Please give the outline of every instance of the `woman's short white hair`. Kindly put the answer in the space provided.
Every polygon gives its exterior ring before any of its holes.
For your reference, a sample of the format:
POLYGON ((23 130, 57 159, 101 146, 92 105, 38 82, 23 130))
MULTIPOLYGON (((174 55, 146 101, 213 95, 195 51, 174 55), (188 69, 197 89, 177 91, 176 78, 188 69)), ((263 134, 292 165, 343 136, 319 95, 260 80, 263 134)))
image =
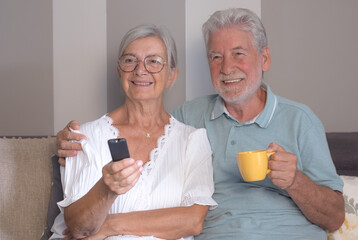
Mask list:
POLYGON ((164 26, 157 26, 153 24, 144 24, 131 29, 124 35, 120 44, 118 58, 120 58, 128 45, 135 40, 142 38, 149 37, 157 37, 163 41, 166 47, 166 50, 168 65, 170 68, 170 70, 177 67, 177 51, 174 39, 173 38, 168 29, 164 26))
POLYGON ((261 54, 263 48, 267 46, 267 41, 266 32, 264 27, 260 19, 255 13, 250 10, 241 8, 232 8, 224 10, 217 11, 211 15, 209 19, 203 24, 202 30, 207 51, 208 49, 208 45, 211 34, 220 29, 228 27, 233 27, 245 31, 250 32, 253 38, 253 44, 257 51, 261 54))

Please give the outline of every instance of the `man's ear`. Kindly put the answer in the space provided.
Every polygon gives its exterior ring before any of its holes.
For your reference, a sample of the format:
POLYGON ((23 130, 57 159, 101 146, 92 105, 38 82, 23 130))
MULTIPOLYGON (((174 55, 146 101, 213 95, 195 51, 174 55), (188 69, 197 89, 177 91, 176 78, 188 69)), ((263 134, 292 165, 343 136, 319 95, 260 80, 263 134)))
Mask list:
POLYGON ((271 64, 271 60, 270 51, 268 47, 267 46, 263 48, 262 55, 262 71, 265 72, 269 70, 271 64))
POLYGON ((166 85, 166 88, 170 88, 174 82, 177 77, 178 77, 179 73, 179 69, 177 68, 173 68, 169 74, 169 79, 166 85))

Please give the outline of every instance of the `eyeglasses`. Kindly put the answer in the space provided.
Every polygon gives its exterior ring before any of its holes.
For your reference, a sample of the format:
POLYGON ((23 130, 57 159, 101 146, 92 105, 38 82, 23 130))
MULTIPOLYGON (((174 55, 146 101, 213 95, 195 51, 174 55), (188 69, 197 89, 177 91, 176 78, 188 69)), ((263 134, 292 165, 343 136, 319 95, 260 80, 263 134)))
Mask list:
MULTIPOLYGON (((146 57, 145 57, 143 61, 144 66, 146 70, 150 73, 157 73, 161 72, 164 67, 166 63, 162 57, 155 55, 150 55, 146 57)), ((124 72, 130 72, 134 71, 137 67, 140 61, 137 57, 131 54, 127 54, 120 57, 118 62, 119 66, 120 69, 124 72)))

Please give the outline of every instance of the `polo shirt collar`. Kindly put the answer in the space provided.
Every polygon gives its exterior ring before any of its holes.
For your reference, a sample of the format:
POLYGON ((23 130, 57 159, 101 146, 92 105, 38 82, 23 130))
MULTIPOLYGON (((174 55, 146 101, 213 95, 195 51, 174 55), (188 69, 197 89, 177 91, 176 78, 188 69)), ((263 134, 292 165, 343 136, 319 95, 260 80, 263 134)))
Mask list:
POLYGON ((211 120, 215 120, 215 119, 220 117, 222 115, 227 113, 228 112, 225 106, 222 98, 218 95, 214 104, 214 106, 211 115, 211 120))
POLYGON ((275 110, 277 106, 277 96, 273 94, 273 93, 270 88, 267 84, 263 82, 261 86, 262 87, 265 89, 266 89, 267 94, 266 98, 266 102, 265 106, 263 110, 257 118, 255 122, 262 128, 267 128, 269 125, 273 117, 275 110))
MULTIPOLYGON (((262 82, 262 83, 261 87, 265 89, 267 93, 265 106, 262 112, 258 115, 254 121, 250 121, 245 123, 248 124, 255 123, 257 124, 262 128, 267 128, 271 121, 273 117, 277 104, 277 99, 276 95, 274 95, 270 88, 266 83, 262 82)), ((216 99, 211 115, 211 120, 214 120, 224 114, 228 117, 232 118, 233 120, 238 121, 232 117, 227 110, 224 104, 223 100, 219 95, 216 99)))

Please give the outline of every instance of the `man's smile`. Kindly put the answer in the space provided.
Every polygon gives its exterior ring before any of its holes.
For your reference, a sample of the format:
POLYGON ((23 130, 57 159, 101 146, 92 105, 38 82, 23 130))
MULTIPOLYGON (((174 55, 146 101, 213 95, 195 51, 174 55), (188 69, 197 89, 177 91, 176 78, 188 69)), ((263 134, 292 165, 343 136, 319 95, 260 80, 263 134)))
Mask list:
POLYGON ((237 79, 224 80, 223 82, 226 84, 233 83, 241 82, 240 81, 244 79, 245 78, 239 78, 237 79))

